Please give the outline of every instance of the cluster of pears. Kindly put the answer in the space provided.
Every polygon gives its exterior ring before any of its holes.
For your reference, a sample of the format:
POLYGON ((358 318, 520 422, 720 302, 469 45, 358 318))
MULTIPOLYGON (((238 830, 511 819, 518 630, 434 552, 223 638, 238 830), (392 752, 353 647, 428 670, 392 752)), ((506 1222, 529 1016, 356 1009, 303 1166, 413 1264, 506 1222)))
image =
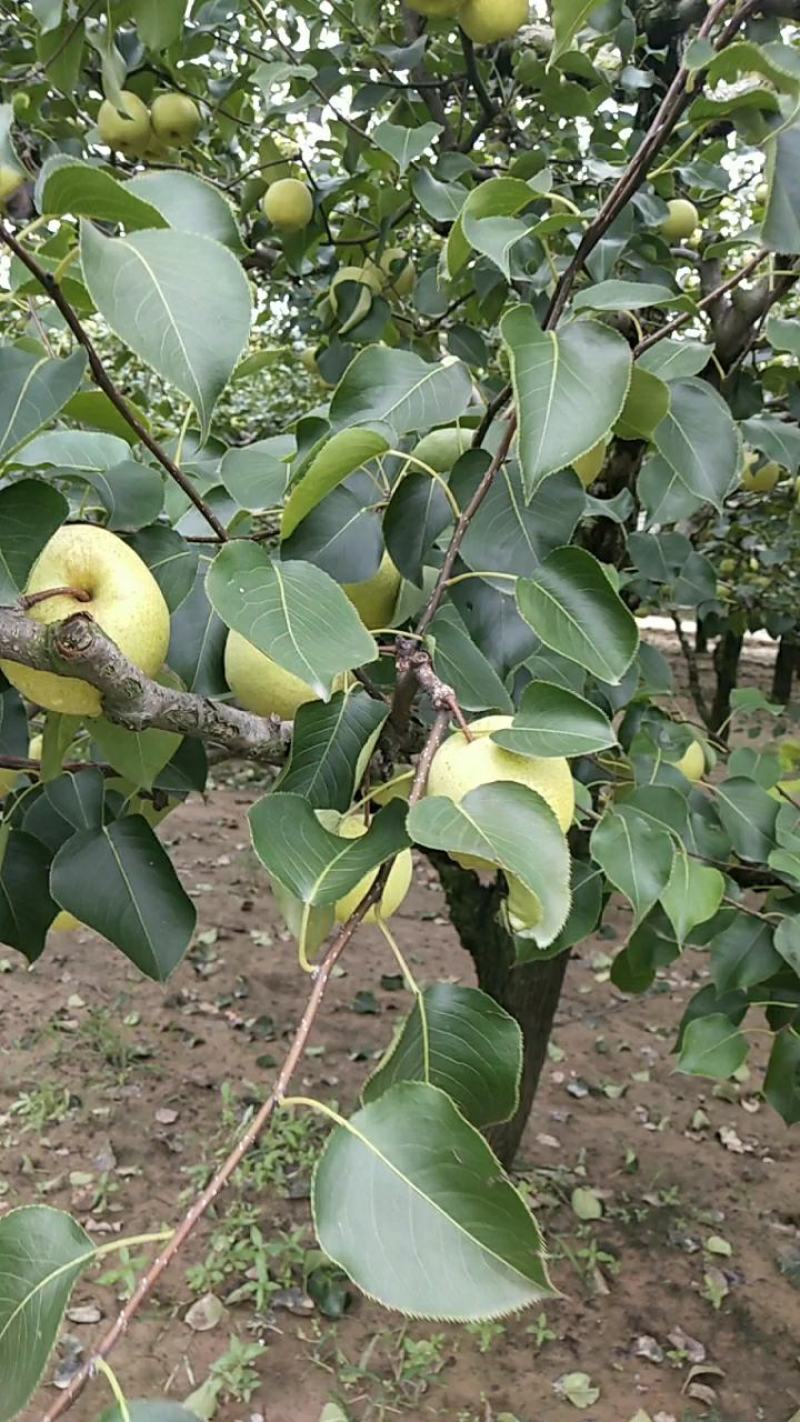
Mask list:
POLYGON ((432 19, 446 19, 457 18, 460 27, 470 39, 479 44, 491 44, 514 37, 529 18, 529 0, 409 0, 409 9, 432 19))
POLYGON ((117 106, 109 99, 104 100, 98 112, 97 127, 102 142, 129 159, 148 157, 162 157, 168 149, 187 147, 195 141, 202 123, 199 107, 190 96, 176 92, 159 94, 149 109, 138 95, 128 90, 122 90, 120 95, 121 105, 117 106))

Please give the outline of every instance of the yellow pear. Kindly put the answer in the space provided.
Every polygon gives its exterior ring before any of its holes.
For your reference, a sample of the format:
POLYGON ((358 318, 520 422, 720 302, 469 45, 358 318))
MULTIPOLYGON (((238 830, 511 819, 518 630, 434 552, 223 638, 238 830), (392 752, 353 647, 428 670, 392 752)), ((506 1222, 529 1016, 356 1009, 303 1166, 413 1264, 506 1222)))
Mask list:
MULTIPOLYGON (((27 615, 41 624, 52 624, 78 613, 88 614, 115 643, 121 652, 148 676, 155 676, 166 656, 170 633, 169 612, 159 586, 146 564, 128 545, 110 531, 95 525, 63 525, 46 544, 30 572, 25 593, 32 594, 63 587, 85 595, 85 601, 69 593, 50 597, 30 607, 27 615)), ((5 659, 0 665, 7 678, 27 699, 46 709, 70 715, 99 716, 102 711, 100 692, 83 680, 30 669, 5 659)))
MULTIPOLYGON (((224 662, 226 679, 237 700, 244 709, 263 716, 275 715, 284 720, 293 720, 300 706, 319 699, 313 688, 297 676, 282 667, 236 631, 231 630, 227 638, 224 662)), ((345 677, 336 677, 333 690, 341 689, 345 677)))
POLYGON ((396 766, 392 778, 372 788, 369 793, 369 799, 382 807, 396 799, 408 800, 416 773, 414 767, 396 766))
POLYGON ((388 553, 384 553, 381 563, 376 573, 370 578, 360 582, 343 584, 343 590, 357 611, 364 625, 370 630, 390 627, 402 580, 388 553))
MULTIPOLYGON (((482 717, 468 726, 473 739, 469 742, 461 731, 454 733, 441 746, 432 763, 427 790, 428 796, 444 796, 458 803, 472 790, 491 783, 507 781, 523 785, 539 793, 553 811, 563 832, 567 831, 572 822, 575 806, 574 784, 567 760, 559 757, 543 758, 523 756, 505 749, 490 739, 492 732, 510 727, 513 718, 507 714, 482 717)), ((457 862, 468 868, 493 868, 489 861, 469 855, 454 856, 457 862)))
POLYGON ((741 479, 741 487, 748 492, 761 493, 769 493, 776 487, 783 473, 781 466, 775 461, 768 461, 758 467, 758 455, 753 451, 749 451, 745 457, 745 466, 741 479))
POLYGON ((381 256, 378 270, 381 276, 382 284, 386 286, 391 294, 401 298, 408 296, 415 286, 416 274, 413 262, 407 258, 405 251, 399 247, 389 247, 381 256))
POLYGON ((202 124, 202 118, 198 106, 190 96, 179 93, 160 94, 154 101, 151 110, 151 125, 157 140, 168 147, 182 147, 191 145, 195 140, 202 124))
POLYGON ((49 931, 59 933, 72 931, 82 926, 81 922, 70 912, 62 909, 53 920, 50 925, 49 931))
POLYGON ((789 800, 800 801, 800 779, 796 778, 782 781, 769 789, 768 794, 774 799, 778 800, 780 803, 787 804, 789 800))
POLYGON ((97 125, 101 141, 112 149, 132 158, 143 156, 151 140, 151 128, 150 115, 146 105, 136 94, 126 90, 121 90, 122 109, 121 113, 109 99, 104 100, 99 109, 97 125))
POLYGON ((291 233, 299 231, 306 227, 312 219, 314 208, 313 196, 307 185, 297 178, 282 178, 270 185, 261 201, 262 211, 271 224, 280 231, 291 233))
MULTIPOLYGON (((394 915, 405 899, 411 886, 413 867, 411 850, 404 850, 396 857, 389 874, 380 902, 369 909, 363 921, 374 924, 380 919, 386 921, 394 915)), ((335 918, 340 924, 350 918, 374 882, 379 871, 375 869, 371 871, 346 895, 335 903, 335 918)), ((346 838, 359 838, 367 832, 367 826, 359 815, 351 815, 340 824, 337 834, 346 838)))
POLYGON ((705 751, 702 743, 695 739, 681 757, 674 765, 689 781, 695 783, 701 780, 705 772, 706 764, 705 751))
POLYGON ((470 39, 479 44, 491 44, 513 37, 529 19, 529 0, 466 0, 458 14, 459 24, 470 39))
POLYGON ((25 180, 25 174, 7 164, 0 164, 0 211, 4 208, 9 198, 21 187, 25 180))
POLYGON ((372 305, 373 294, 378 293, 381 289, 384 279, 378 268, 370 263, 360 267, 346 266, 339 269, 333 279, 329 293, 331 305, 335 314, 340 314, 340 303, 336 288, 345 283, 356 283, 361 289, 353 309, 347 319, 347 330, 356 325, 368 315, 372 305))
POLYGON ((690 238, 695 231, 699 223, 699 217, 697 209, 691 201, 681 198, 670 200, 668 206, 668 215, 662 222, 660 228, 661 235, 668 241, 680 242, 690 238))
MULTIPOLYGON (((475 433, 474 430, 451 426, 430 432, 412 450, 413 455, 436 472, 442 474, 448 474, 462 454, 471 448, 475 433)), ((412 464, 412 469, 418 467, 412 464)))
POLYGON ((604 438, 595 445, 588 452, 572 462, 572 466, 579 478, 584 488, 588 489, 602 471, 605 461, 607 444, 604 438))

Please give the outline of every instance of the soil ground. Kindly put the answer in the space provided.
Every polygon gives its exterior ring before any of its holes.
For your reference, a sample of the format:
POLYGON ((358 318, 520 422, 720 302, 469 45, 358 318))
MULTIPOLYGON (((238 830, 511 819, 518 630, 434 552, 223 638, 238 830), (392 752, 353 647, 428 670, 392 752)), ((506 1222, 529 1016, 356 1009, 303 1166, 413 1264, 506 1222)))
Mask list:
MULTIPOLYGON (((725 1087, 675 1074, 671 1044, 684 1005, 708 975, 704 956, 689 952, 641 998, 625 999, 608 981, 609 960, 625 939, 628 915, 620 904, 605 928, 573 957, 541 1090, 518 1163, 518 1177, 533 1199, 553 1257, 553 1277, 563 1296, 545 1308, 481 1330, 410 1324, 357 1297, 337 1320, 342 1291, 331 1287, 320 1311, 306 1291, 306 1274, 319 1281, 308 1203, 308 1174, 322 1128, 295 1114, 284 1113, 240 1180, 112 1356, 128 1397, 187 1398, 234 1340, 256 1345, 249 1387, 229 1359, 216 1422, 317 1422, 325 1402, 339 1399, 354 1422, 394 1418, 497 1422, 504 1413, 521 1422, 629 1422, 642 1412, 658 1422, 789 1422, 800 1409, 800 1203, 796 1139, 758 1096, 762 1059, 755 1049, 751 1078, 725 1087), (186 1322, 190 1306, 209 1290, 228 1305, 222 1319, 204 1332, 186 1322), (266 1263, 271 1275, 262 1312, 229 1299, 266 1263), (572 1209, 572 1191, 580 1185, 597 1192, 603 1216, 583 1222, 572 1209), (591 1380, 580 1411, 558 1391, 559 1380, 578 1372, 591 1380)), ((165 988, 143 981, 120 955, 87 931, 58 937, 32 972, 12 953, 0 965, 0 1211, 37 1199, 72 1211, 99 1243, 174 1223, 201 1165, 221 1153, 252 1104, 267 1090, 302 1003, 305 986, 264 878, 248 846, 246 814, 259 789, 245 785, 220 787, 176 811, 162 829, 200 914, 192 953, 165 988)), ((297 1089, 348 1109, 409 1002, 380 935, 365 928, 333 985, 297 1089)), ((77 1285, 59 1351, 24 1422, 38 1422, 78 1357, 87 1355, 130 1283, 123 1259, 112 1256, 77 1285)), ((411 895, 395 923, 399 945, 421 978, 471 981, 471 964, 442 915, 442 895, 423 860, 411 895)), ((98 1378, 69 1415, 76 1422, 95 1422, 111 1398, 98 1378)), ((150 1251, 134 1247, 128 1273, 150 1251)))

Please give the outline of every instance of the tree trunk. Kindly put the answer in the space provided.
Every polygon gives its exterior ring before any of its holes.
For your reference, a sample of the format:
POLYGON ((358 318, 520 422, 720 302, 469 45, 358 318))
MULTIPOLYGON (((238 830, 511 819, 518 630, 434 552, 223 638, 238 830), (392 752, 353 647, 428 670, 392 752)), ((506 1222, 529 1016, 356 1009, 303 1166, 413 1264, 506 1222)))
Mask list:
POLYGON ((730 704, 731 693, 737 686, 739 664, 743 642, 743 637, 727 630, 719 639, 714 655, 714 664, 716 676, 716 688, 712 712, 711 729, 719 735, 722 740, 727 741, 729 728, 730 704))
POLYGON ((777 702, 787 704, 791 701, 794 676, 800 675, 800 644, 794 636, 784 636, 780 638, 774 670, 772 689, 772 699, 777 702))
POLYGON ((428 850, 428 855, 438 872, 447 900, 451 919, 462 944, 474 960, 479 986, 515 1018, 522 1029, 524 1048, 523 1069, 518 1110, 511 1120, 489 1129, 487 1139, 504 1166, 511 1167, 534 1101, 564 980, 569 954, 565 952, 552 959, 515 968, 514 942, 503 927, 498 914, 504 891, 499 884, 483 885, 474 873, 462 869, 444 855, 428 850))

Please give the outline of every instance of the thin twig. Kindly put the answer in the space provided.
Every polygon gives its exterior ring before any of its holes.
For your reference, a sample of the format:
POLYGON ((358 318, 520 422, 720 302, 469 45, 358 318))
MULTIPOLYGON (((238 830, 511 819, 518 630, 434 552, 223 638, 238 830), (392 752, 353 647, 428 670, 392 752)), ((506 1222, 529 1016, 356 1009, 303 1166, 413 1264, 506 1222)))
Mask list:
POLYGON ((732 276, 722 283, 696 304, 696 310, 683 313, 638 344, 634 352, 634 358, 638 358, 641 354, 672 334, 694 318, 697 313, 705 310, 751 275, 769 254, 768 248, 760 248, 753 258, 749 261, 732 276))
POLYGON ((86 352, 93 378, 143 444, 179 486, 208 523, 221 542, 228 542, 228 532, 211 508, 202 497, 190 479, 152 436, 134 413, 108 373, 90 337, 57 282, 17 240, 4 223, 0 220, 0 239, 36 279, 58 309, 77 340, 86 352))

